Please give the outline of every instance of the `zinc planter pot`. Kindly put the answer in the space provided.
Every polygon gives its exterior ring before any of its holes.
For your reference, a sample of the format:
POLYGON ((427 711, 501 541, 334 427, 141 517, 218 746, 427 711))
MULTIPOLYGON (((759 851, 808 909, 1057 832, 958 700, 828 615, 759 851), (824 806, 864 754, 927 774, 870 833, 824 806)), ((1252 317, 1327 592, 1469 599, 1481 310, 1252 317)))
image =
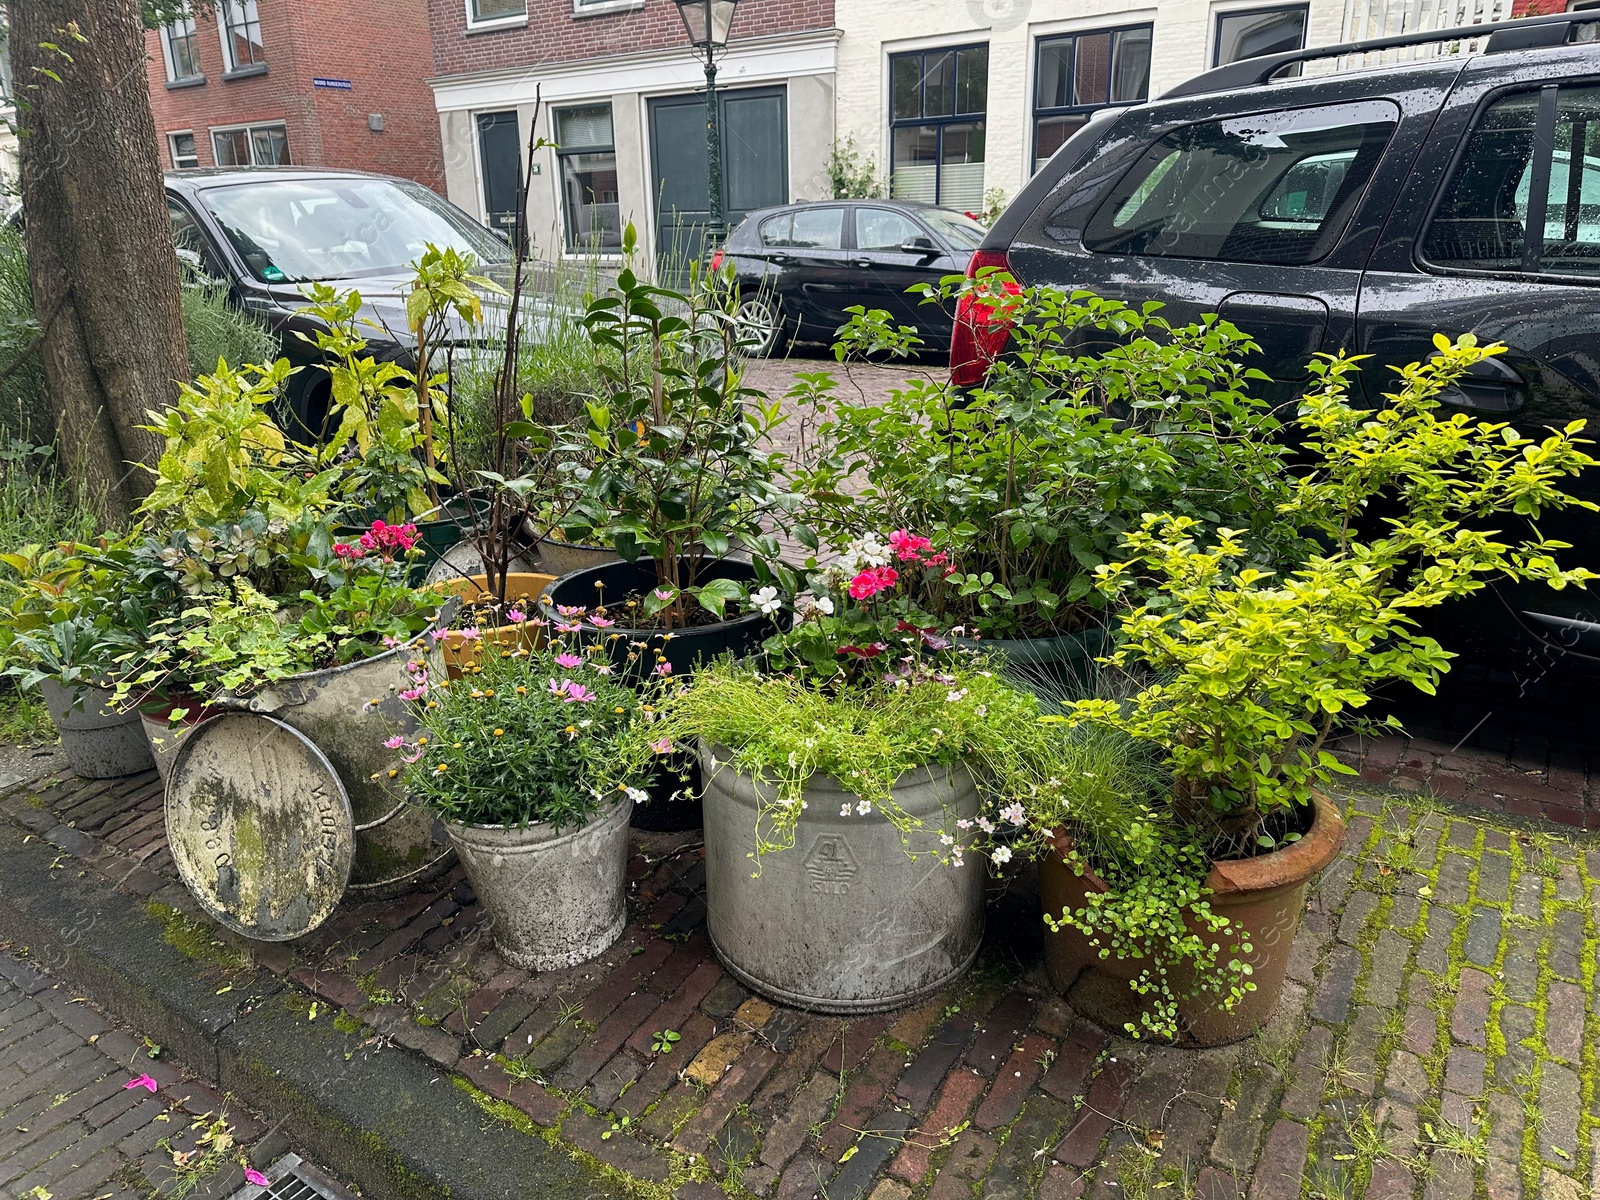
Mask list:
MULTIPOLYGON (((429 630, 404 645, 365 660, 283 679, 249 698, 241 707, 275 717, 307 737, 326 757, 348 792, 355 828, 355 850, 348 891, 359 900, 394 897, 448 869, 454 856, 440 821, 409 803, 405 792, 388 771, 402 767, 396 753, 382 744, 390 735, 414 733, 418 724, 400 693, 413 685, 406 664, 422 660, 435 681, 444 675, 443 653, 429 630)), ((449 600, 437 624, 449 625, 457 603, 449 600)))
POLYGON ((140 718, 144 734, 157 771, 163 783, 167 782, 178 753, 189 734, 199 724, 214 713, 210 710, 194 705, 189 713, 174 726, 169 715, 173 707, 183 707, 170 704, 151 712, 140 711, 140 718))
MULTIPOLYGON (((592 609, 604 603, 618 624, 601 629, 584 620, 577 636, 584 644, 603 643, 620 675, 637 679, 647 676, 655 666, 658 649, 676 677, 691 674, 696 667, 726 653, 741 657, 752 654, 776 629, 771 619, 758 612, 741 614, 729 620, 671 631, 630 628, 625 625, 626 599, 646 594, 655 586, 656 576, 653 559, 641 558, 632 563, 619 560, 560 577, 545 592, 546 617, 557 619, 557 606, 571 606, 592 609), (633 662, 627 661, 630 652, 637 653, 633 662)), ((700 583, 723 578, 746 584, 756 581, 755 569, 747 562, 722 558, 702 565, 700 583)))
MULTIPOLYGON (((471 656, 475 646, 485 641, 506 649, 525 648, 531 651, 542 648, 546 642, 547 627, 528 622, 483 630, 478 641, 468 641, 460 630, 446 630, 440 644, 449 679, 460 678, 462 662, 471 656)), ((505 592, 508 603, 521 603, 528 616, 537 615, 541 595, 556 578, 552 575, 528 572, 510 572, 507 576, 505 592)), ((479 574, 465 579, 447 580, 433 583, 434 589, 444 595, 455 595, 468 604, 489 594, 487 574, 479 574)))
POLYGON ((612 549, 603 546, 570 543, 543 536, 538 542, 539 563, 545 570, 558 577, 593 567, 621 561, 620 556, 612 549))
POLYGON ((1109 650, 1112 639, 1104 629, 1095 628, 1078 633, 1035 638, 956 639, 958 646, 988 652, 1003 658, 1012 677, 1023 686, 1040 687, 1062 695, 1079 695, 1096 667, 1095 659, 1109 650))
POLYGON ((68 689, 53 679, 44 679, 40 685, 44 700, 60 736, 63 750, 74 773, 83 778, 102 779, 131 775, 152 769, 155 764, 137 711, 119 712, 108 708, 112 693, 109 689, 80 686, 68 689))
MULTIPOLYGON (((754 878, 758 800, 772 800, 771 791, 726 764, 727 750, 703 751, 708 932, 713 948, 728 970, 745 985, 783 1003, 818 1012, 847 1014, 888 1010, 915 1003, 949 985, 966 971, 978 953, 983 936, 985 867, 975 855, 960 867, 940 865, 937 832, 923 833, 904 845, 900 833, 880 815, 840 817, 840 806, 858 798, 827 777, 815 777, 807 784, 806 803, 792 848, 764 856, 754 878)), ((937 829, 942 821, 977 817, 980 796, 965 768, 928 767, 906 774, 895 787, 895 802, 937 829)))
MULTIPOLYGON (((1316 814, 1311 829, 1298 841, 1264 856, 1214 863, 1205 881, 1212 910, 1240 926, 1254 949, 1247 957, 1256 987, 1229 1013, 1202 996, 1179 1004, 1180 1044, 1204 1047, 1222 1045, 1248 1038, 1268 1022, 1277 1008, 1294 938, 1301 920, 1308 885, 1335 859, 1343 846, 1346 826, 1336 806, 1320 793, 1313 793, 1316 814)), ((1067 927, 1046 935, 1045 962, 1052 984, 1077 1011, 1114 1032, 1139 1015, 1139 1000, 1128 985, 1142 966, 1141 960, 1100 959, 1098 947, 1077 929, 1067 927)), ((1058 916, 1064 908, 1081 909, 1088 895, 1109 890, 1092 869, 1078 877, 1061 857, 1073 844, 1068 834, 1056 832, 1051 853, 1039 863, 1041 900, 1045 912, 1058 916)))
POLYGON ((594 816, 585 826, 556 831, 549 824, 535 823, 525 827, 473 825, 446 821, 445 828, 481 904, 489 915, 496 948, 506 961, 524 970, 549 971, 570 967, 598 956, 618 939, 626 924, 625 885, 631 800, 626 798, 594 816))

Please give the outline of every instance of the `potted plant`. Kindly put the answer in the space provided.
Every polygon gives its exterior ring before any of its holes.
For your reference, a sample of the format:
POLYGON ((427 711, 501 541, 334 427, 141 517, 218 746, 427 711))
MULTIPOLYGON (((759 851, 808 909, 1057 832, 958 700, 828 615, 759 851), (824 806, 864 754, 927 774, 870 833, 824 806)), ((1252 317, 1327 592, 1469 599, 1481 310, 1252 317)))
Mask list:
MULTIPOLYGON (((1120 537, 1148 511, 1190 513, 1244 530, 1257 552, 1267 558, 1291 548, 1294 537, 1273 513, 1283 494, 1283 446, 1272 438, 1280 423, 1246 388, 1254 376, 1240 361, 1255 344, 1232 325, 1214 318, 1175 328, 1155 310, 1046 287, 1004 287, 986 277, 944 281, 933 297, 987 304, 1012 330, 1016 353, 994 364, 982 386, 961 391, 944 381, 914 380, 871 402, 835 403, 829 376, 803 377, 794 397, 820 413, 796 487, 806 496, 805 521, 834 546, 883 529, 917 528, 947 552, 951 568, 918 584, 912 599, 932 620, 1002 653, 1019 673, 1065 688, 1103 646, 1109 596, 1094 587, 1094 570, 1113 556, 1120 537)), ((840 358, 909 354, 920 342, 913 329, 894 326, 884 311, 857 311, 835 346, 840 358)))
POLYGON ((460 680, 438 684, 414 705, 415 732, 388 738, 384 747, 401 755, 410 799, 439 815, 490 920, 497 950, 512 965, 541 972, 571 966, 599 955, 620 936, 626 921, 625 893, 629 814, 652 765, 647 739, 632 732, 647 716, 645 700, 614 680, 601 656, 585 656, 559 646, 538 651, 487 646, 460 680))
POLYGON ((969 966, 982 941, 985 870, 976 843, 997 823, 992 799, 981 789, 989 757, 1004 754, 1010 727, 1037 719, 1035 698, 1006 686, 988 660, 904 619, 905 575, 927 568, 906 564, 835 571, 824 584, 784 602, 793 627, 767 642, 764 659, 737 663, 727 656, 703 667, 666 702, 662 720, 649 728, 663 754, 678 746, 698 746, 704 783, 708 933, 723 964, 745 984, 786 1003, 826 1012, 874 1011, 908 1004, 949 984, 969 966))
POLYGON ((1417 614, 1482 587, 1491 576, 1572 586, 1600 576, 1555 562, 1567 544, 1529 535, 1502 540, 1494 525, 1581 503, 1560 491, 1559 481, 1595 464, 1581 448, 1580 420, 1535 442, 1500 424, 1438 414, 1438 396, 1476 363, 1502 349, 1439 338, 1435 359, 1403 368, 1401 388, 1376 412, 1354 407, 1346 395, 1354 360, 1335 356, 1312 365, 1319 384, 1303 401, 1299 423, 1308 459, 1280 510, 1282 518, 1319 537, 1320 547, 1291 569, 1270 572, 1254 564, 1235 530, 1209 530, 1192 515, 1150 514, 1124 539, 1128 560, 1101 568, 1099 586, 1115 595, 1135 592, 1110 667, 1141 666, 1150 681, 1129 697, 1079 699, 1051 720, 1126 737, 1155 749, 1168 779, 1166 849, 1143 858, 1101 854, 1097 831, 1041 786, 1028 799, 1034 824, 1050 836, 1051 850, 1041 867, 1041 891, 1055 932, 1046 955, 1052 978, 1076 1003, 1105 1019, 1209 1044, 1245 1037, 1271 1017, 1310 881, 1341 849, 1344 824, 1324 788, 1335 775, 1350 772, 1325 746, 1331 734, 1371 724, 1363 713, 1378 687, 1403 681, 1431 693, 1453 656, 1418 629, 1417 614), (1359 522, 1381 503, 1396 514, 1364 536, 1359 522), (1237 948, 1220 968, 1196 944, 1237 948))
MULTIPOLYGON (((582 323, 597 347, 612 394, 587 405, 586 422, 560 445, 571 458, 568 476, 578 496, 559 526, 569 541, 614 547, 621 560, 559 578, 546 595, 549 612, 581 626, 583 636, 613 646, 619 668, 653 660, 658 650, 679 675, 721 653, 747 654, 772 632, 766 613, 751 611, 729 618, 726 606, 754 585, 791 578, 761 523, 792 502, 780 484, 784 458, 771 442, 779 405, 741 383, 738 328, 725 296, 694 285, 687 295, 652 286, 624 267, 610 293, 592 301, 582 323), (734 545, 757 550, 755 563, 728 558, 734 545)), ((624 253, 632 257, 637 237, 631 226, 624 233, 624 253)))

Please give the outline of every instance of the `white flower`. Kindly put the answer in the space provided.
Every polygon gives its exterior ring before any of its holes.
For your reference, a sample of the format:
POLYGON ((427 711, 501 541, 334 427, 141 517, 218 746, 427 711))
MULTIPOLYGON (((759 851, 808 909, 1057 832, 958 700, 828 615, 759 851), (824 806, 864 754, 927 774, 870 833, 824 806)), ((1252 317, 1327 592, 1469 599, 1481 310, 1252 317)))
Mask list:
POLYGON ((787 765, 792 770, 797 768, 798 760, 797 752, 791 751, 787 757, 787 765))
POLYGON ((948 846, 954 845, 955 841, 954 837, 945 833, 941 833, 940 837, 941 845, 948 846))
POLYGON ((757 608, 763 615, 772 616, 781 610, 782 604, 777 587, 769 585, 760 589, 753 594, 752 598, 757 608))
POLYGON ((1001 810, 1001 817, 1014 826, 1022 826, 1026 820, 1025 812, 1020 802, 1014 802, 1001 810))
POLYGON ((642 803, 649 800, 649 793, 637 787, 625 787, 626 794, 637 803, 642 803))
POLYGON ((847 802, 841 805, 840 816, 843 817, 847 817, 851 815, 851 805, 847 802))
POLYGON ((991 853, 992 860, 997 864, 1004 864, 1010 861, 1012 857, 1012 850, 1007 846, 997 846, 991 853))
POLYGON ((816 609, 825 615, 833 615, 835 607, 833 600, 830 597, 824 596, 816 599, 814 605, 816 609))
POLYGON ((973 822, 970 819, 962 818, 957 820, 956 824, 960 829, 965 830, 969 829, 973 826, 973 822))
POLYGON ((869 815, 872 811, 872 805, 870 801, 862 800, 856 806, 856 811, 858 815, 869 815))
POLYGON ((974 710, 977 716, 981 718, 986 717, 987 711, 987 706, 983 704, 979 704, 974 710))
POLYGON ((951 690, 947 694, 947 703, 956 703, 963 699, 967 694, 966 689, 951 690))
POLYGON ((979 828, 986 834, 992 834, 997 827, 985 817, 979 816, 976 822, 979 828))

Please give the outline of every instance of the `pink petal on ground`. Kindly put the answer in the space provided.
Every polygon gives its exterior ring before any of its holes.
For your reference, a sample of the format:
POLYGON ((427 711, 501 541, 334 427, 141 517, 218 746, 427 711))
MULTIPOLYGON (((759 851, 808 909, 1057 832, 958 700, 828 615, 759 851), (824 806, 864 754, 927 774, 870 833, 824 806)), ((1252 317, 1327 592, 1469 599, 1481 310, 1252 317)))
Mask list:
POLYGON ((123 1085, 125 1090, 140 1087, 144 1087, 153 1094, 158 1090, 158 1084, 150 1075, 144 1074, 127 1082, 123 1085))

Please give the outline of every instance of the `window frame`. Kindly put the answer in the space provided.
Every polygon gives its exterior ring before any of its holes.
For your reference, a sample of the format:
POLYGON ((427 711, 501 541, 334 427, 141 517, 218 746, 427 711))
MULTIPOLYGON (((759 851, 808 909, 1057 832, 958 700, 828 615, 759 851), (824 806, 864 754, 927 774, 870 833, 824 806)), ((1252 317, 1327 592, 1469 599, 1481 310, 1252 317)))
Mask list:
POLYGON ((218 0, 218 18, 217 23, 223 54, 224 79, 248 76, 265 73, 268 68, 265 52, 265 45, 258 5, 254 10, 255 14, 253 20, 249 15, 256 0, 218 0), (234 54, 233 31, 241 28, 248 45, 260 47, 261 58, 252 57, 249 62, 239 63, 234 54), (256 40, 251 42, 249 30, 254 27, 256 40), (235 13, 241 14, 239 21, 233 19, 235 13))
MULTIPOLYGON (((936 126, 934 173, 934 205, 943 205, 942 189, 943 146, 946 127, 960 125, 980 125, 983 131, 985 178, 987 182, 987 130, 989 73, 988 68, 992 47, 990 41, 970 41, 892 52, 887 55, 886 74, 888 85, 889 144, 889 198, 893 200, 893 177, 895 172, 894 143, 896 129, 936 126), (896 61, 916 57, 925 64, 927 56, 952 53, 952 114, 898 118, 894 115, 894 69, 896 61), (963 113, 954 111, 959 90, 959 66, 961 52, 983 49, 986 57, 985 106, 981 113, 963 113)), ((924 107, 924 86, 927 75, 925 65, 921 72, 919 86, 919 111, 924 107)))
MULTIPOLYGON (((214 162, 217 158, 216 151, 215 136, 220 133, 230 133, 245 132, 251 148, 251 162, 242 165, 251 167, 266 166, 275 166, 281 164, 263 164, 255 162, 255 144, 253 135, 257 130, 278 129, 283 130, 285 151, 289 154, 289 165, 293 165, 293 155, 290 149, 286 120, 280 119, 248 123, 239 123, 209 127, 207 131, 212 141, 214 162)), ((219 161, 215 165, 224 166, 219 161)), ((230 164, 236 167, 242 164, 230 164)))
MULTIPOLYGON (((480 17, 477 12, 479 0, 463 0, 467 33, 523 27, 528 23, 528 6, 526 0, 520 13, 509 13, 496 16, 480 17)), ((573 0, 575 15, 580 9, 580 0, 573 0)))
POLYGON ((198 140, 193 129, 169 130, 166 137, 170 161, 174 170, 192 169, 200 165, 198 150, 198 140), (192 157, 195 161, 187 167, 180 164, 176 146, 176 138, 186 136, 192 140, 194 147, 194 155, 182 157, 192 157))
MULTIPOLYGON (((610 154, 616 166, 615 106, 611 99, 587 103, 565 104, 550 111, 550 128, 558 143, 555 148, 557 189, 562 210, 563 256, 614 258, 621 257, 621 250, 591 249, 575 244, 573 215, 569 210, 563 158, 597 154, 610 154), (612 136, 608 146, 589 146, 569 149, 559 144, 560 113, 602 107, 609 111, 612 136)), ((619 171, 619 201, 620 205, 620 175, 619 171)))
POLYGON ((197 23, 192 15, 174 21, 160 27, 159 32, 166 74, 166 82, 169 87, 203 84, 207 78, 199 65, 197 23), (180 40, 188 43, 195 70, 192 74, 178 75, 178 58, 174 48, 174 42, 180 40), (187 31, 180 35, 174 32, 181 25, 188 25, 187 31))
POLYGON ((1038 35, 1034 38, 1033 71, 1029 93, 1030 106, 1029 175, 1035 174, 1042 164, 1038 150, 1038 134, 1041 120, 1057 117, 1083 115, 1086 122, 1094 113, 1105 109, 1149 102, 1150 73, 1147 67, 1144 96, 1136 101, 1111 101, 1111 77, 1107 82, 1107 100, 1103 103, 1090 105, 1038 106, 1038 92, 1042 54, 1046 44, 1073 41, 1073 68, 1075 74, 1077 53, 1076 40, 1082 37, 1106 34, 1112 37, 1112 63, 1114 67, 1117 35, 1142 29, 1149 31, 1153 65, 1154 34, 1155 29, 1153 20, 1112 26, 1098 26, 1038 35))
MULTIPOLYGON (((1310 1, 1300 2, 1266 4, 1234 9, 1219 9, 1214 11, 1211 52, 1210 56, 1212 69, 1225 65, 1220 58, 1223 23, 1227 18, 1265 15, 1271 13, 1300 12, 1304 19, 1301 49, 1305 48, 1310 36, 1310 1)), ((1246 59, 1236 59, 1232 62, 1248 61, 1246 59)))
POLYGON ((1600 78, 1564 77, 1543 82, 1521 81, 1484 94, 1453 151, 1413 243, 1413 262, 1428 273, 1454 277, 1497 278, 1524 281, 1550 281, 1565 286, 1579 285, 1600 286, 1600 275, 1576 275, 1543 267, 1544 227, 1549 201, 1549 178, 1554 159, 1553 138, 1559 115, 1560 92, 1565 88, 1600 88, 1600 78), (1523 264, 1518 268, 1482 268, 1440 263, 1426 257, 1425 248, 1434 223, 1465 158, 1470 143, 1489 110, 1499 102, 1521 95, 1538 95, 1539 101, 1533 138, 1536 155, 1543 134, 1550 148, 1542 172, 1537 161, 1530 163, 1529 205, 1524 230, 1523 264), (1539 229, 1537 241, 1531 236, 1532 229, 1539 229), (1536 187, 1542 174, 1544 187, 1536 187))

